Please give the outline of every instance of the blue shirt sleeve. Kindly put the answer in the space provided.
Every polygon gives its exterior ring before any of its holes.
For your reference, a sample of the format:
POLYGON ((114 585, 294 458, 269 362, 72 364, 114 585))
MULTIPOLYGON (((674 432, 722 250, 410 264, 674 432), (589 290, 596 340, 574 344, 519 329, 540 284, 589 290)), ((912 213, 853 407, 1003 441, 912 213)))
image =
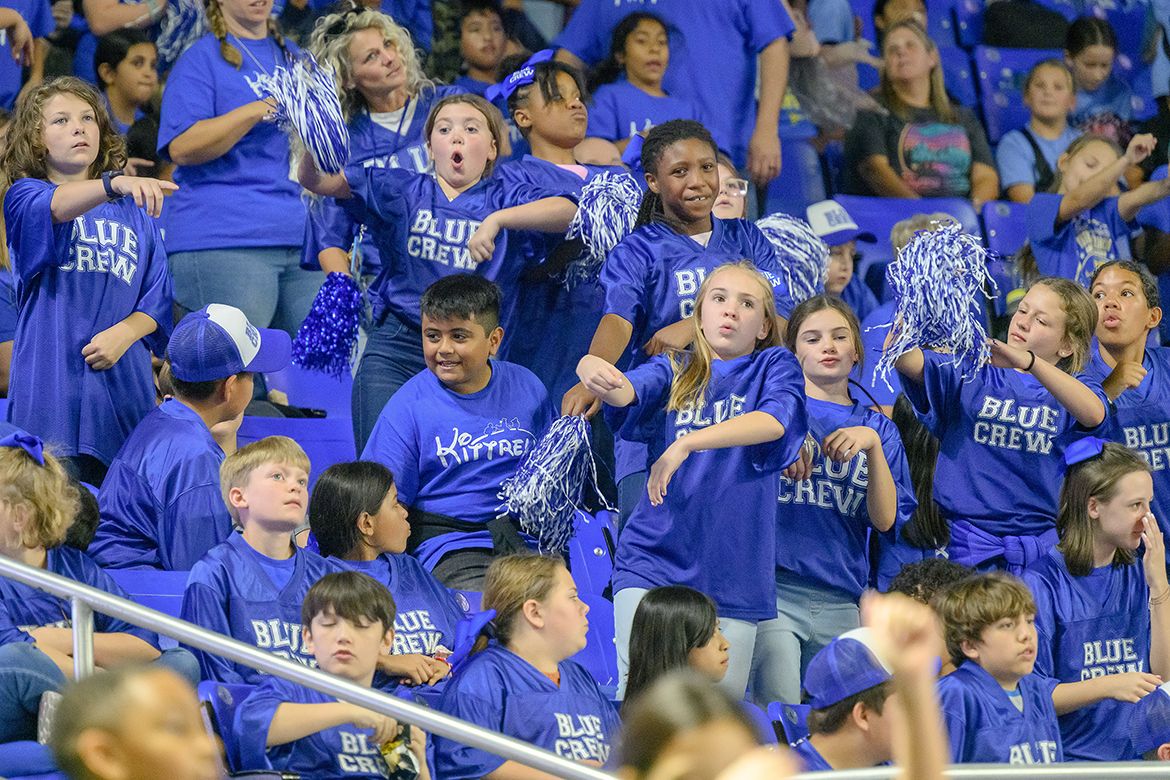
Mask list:
POLYGON ((603 20, 603 6, 608 0, 584 0, 574 11, 569 22, 554 42, 554 47, 566 49, 590 66, 595 66, 607 56, 611 29, 603 20))
POLYGON ((950 364, 951 356, 939 354, 929 350, 923 350, 923 378, 921 382, 915 382, 899 374, 903 389, 923 424, 941 439, 949 423, 959 416, 958 406, 960 400, 961 382, 960 371, 950 364))
POLYGON ((1026 213, 1028 233, 1028 239, 1034 244, 1038 242, 1051 239, 1060 226, 1057 222, 1060 206, 1064 196, 1057 193, 1037 193, 1029 204, 1026 213))
POLYGON ((605 293, 605 314, 614 314, 624 319, 632 325, 636 325, 645 312, 646 278, 650 261, 640 249, 643 245, 642 241, 623 241, 613 248, 602 267, 600 279, 605 293))
POLYGON ((1021 131, 1013 130, 1003 136, 995 152, 997 167, 1002 188, 1006 189, 1017 184, 1036 184, 1035 166, 1036 162, 1034 151, 1021 131))
POLYGON ((361 455, 361 460, 380 462, 393 473, 400 501, 409 507, 417 497, 420 485, 420 466, 421 454, 418 428, 412 406, 401 392, 390 399, 379 416, 361 455))
POLYGON ((630 406, 609 410, 607 418, 623 438, 633 441, 649 442, 661 435, 665 421, 662 415, 668 400, 674 376, 674 371, 669 359, 663 355, 659 355, 625 374, 635 393, 635 400, 630 406))
POLYGON ((588 135, 614 141, 621 140, 627 137, 618 126, 617 95, 613 85, 602 85, 594 95, 593 101, 588 113, 588 135))
POLYGON ((743 23, 747 34, 746 39, 752 53, 758 54, 778 38, 790 36, 796 27, 783 4, 770 0, 742 0, 743 23))
POLYGON ((192 48, 179 58, 169 75, 163 94, 160 112, 160 125, 158 135, 158 153, 170 161, 169 145, 173 140, 198 122, 216 116, 216 82, 205 62, 202 50, 192 48))
POLYGON ((15 182, 4 197, 4 212, 13 268, 19 280, 27 284, 42 271, 52 266, 57 259, 57 247, 65 245, 70 239, 74 221, 53 224, 51 212, 51 202, 57 186, 44 180, 24 178, 15 182))
MULTIPOLYGON (((205 566, 197 564, 185 590, 180 613, 181 619, 194 623, 206 629, 234 639, 227 613, 227 593, 213 585, 213 580, 220 579, 205 566), (208 583, 197 582, 195 578, 208 579, 208 583)), ((246 682, 232 662, 215 655, 191 646, 184 646, 198 659, 202 679, 226 683, 241 684, 246 682)))

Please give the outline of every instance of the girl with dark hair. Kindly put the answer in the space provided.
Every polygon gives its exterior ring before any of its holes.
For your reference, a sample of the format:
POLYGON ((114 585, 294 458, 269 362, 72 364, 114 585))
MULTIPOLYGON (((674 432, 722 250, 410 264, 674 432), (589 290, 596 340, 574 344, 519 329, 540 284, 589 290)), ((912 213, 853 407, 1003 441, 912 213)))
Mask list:
POLYGON ((127 173, 157 175, 159 160, 157 151, 158 121, 150 108, 158 90, 157 50, 153 41, 142 31, 131 28, 113 32, 98 39, 94 65, 112 124, 119 133, 127 138, 127 173))
POLYGON ((1126 143, 1128 134, 1128 124, 1133 118, 1133 92, 1125 82, 1113 74, 1113 67, 1118 48, 1116 34, 1108 20, 1091 16, 1084 16, 1077 19, 1069 26, 1065 42, 1065 61, 1072 73, 1076 92, 1076 102, 1071 117, 1071 123, 1078 128, 1109 133, 1116 142, 1126 143))
POLYGON ((446 678, 451 671, 446 659, 455 649, 455 630, 465 611, 448 591, 413 557, 404 553, 410 532, 406 509, 399 503, 393 476, 385 466, 368 460, 333 465, 322 474, 313 490, 309 508, 309 523, 321 554, 344 567, 362 572, 387 585, 397 606, 392 653, 379 658, 379 671, 396 680, 411 685, 432 686, 446 678))

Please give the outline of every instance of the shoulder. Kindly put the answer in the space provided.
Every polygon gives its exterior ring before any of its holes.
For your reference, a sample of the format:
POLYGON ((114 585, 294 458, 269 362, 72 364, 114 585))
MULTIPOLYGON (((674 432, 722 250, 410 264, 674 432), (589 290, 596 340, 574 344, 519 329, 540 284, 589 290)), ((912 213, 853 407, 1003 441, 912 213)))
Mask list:
POLYGON ((510 384, 522 386, 534 391, 540 390, 543 395, 544 385, 538 377, 528 368, 512 362, 501 360, 495 360, 492 364, 495 370, 499 371, 501 378, 510 384))
POLYGON ((207 585, 220 581, 224 576, 233 570, 249 566, 249 561, 245 556, 241 556, 232 540, 237 537, 234 536, 210 549, 203 557, 192 566, 189 583, 199 583, 207 585))
POLYGON ((71 579, 92 585, 97 585, 105 589, 109 579, 108 575, 88 554, 70 546, 63 544, 50 549, 48 558, 49 562, 49 568, 56 573, 67 576, 71 579))

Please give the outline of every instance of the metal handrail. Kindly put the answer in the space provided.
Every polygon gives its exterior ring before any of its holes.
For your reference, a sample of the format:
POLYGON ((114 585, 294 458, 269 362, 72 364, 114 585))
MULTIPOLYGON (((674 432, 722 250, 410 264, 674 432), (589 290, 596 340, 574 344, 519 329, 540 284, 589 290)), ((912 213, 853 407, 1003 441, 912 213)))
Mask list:
POLYGON ((186 644, 334 697, 348 701, 421 728, 426 731, 570 780, 612 780, 612 776, 597 769, 573 762, 530 744, 349 681, 260 650, 255 647, 67 578, 0 556, 0 575, 71 601, 72 609, 75 673, 79 680, 93 670, 93 611, 97 611, 178 640, 186 644))

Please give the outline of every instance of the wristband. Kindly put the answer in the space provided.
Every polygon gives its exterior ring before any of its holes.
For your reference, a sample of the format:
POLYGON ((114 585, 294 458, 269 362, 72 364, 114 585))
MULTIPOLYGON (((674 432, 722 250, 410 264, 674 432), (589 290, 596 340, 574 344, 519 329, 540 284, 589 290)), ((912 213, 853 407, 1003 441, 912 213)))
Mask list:
POLYGON ((1030 372, 1034 366, 1036 359, 1036 354, 1031 350, 1027 350, 1031 358, 1029 365, 1023 370, 1026 372, 1030 372))
POLYGON ((102 173, 101 178, 107 197, 111 202, 124 196, 114 190, 112 184, 112 180, 117 177, 123 175, 123 172, 119 170, 107 171, 102 173))

